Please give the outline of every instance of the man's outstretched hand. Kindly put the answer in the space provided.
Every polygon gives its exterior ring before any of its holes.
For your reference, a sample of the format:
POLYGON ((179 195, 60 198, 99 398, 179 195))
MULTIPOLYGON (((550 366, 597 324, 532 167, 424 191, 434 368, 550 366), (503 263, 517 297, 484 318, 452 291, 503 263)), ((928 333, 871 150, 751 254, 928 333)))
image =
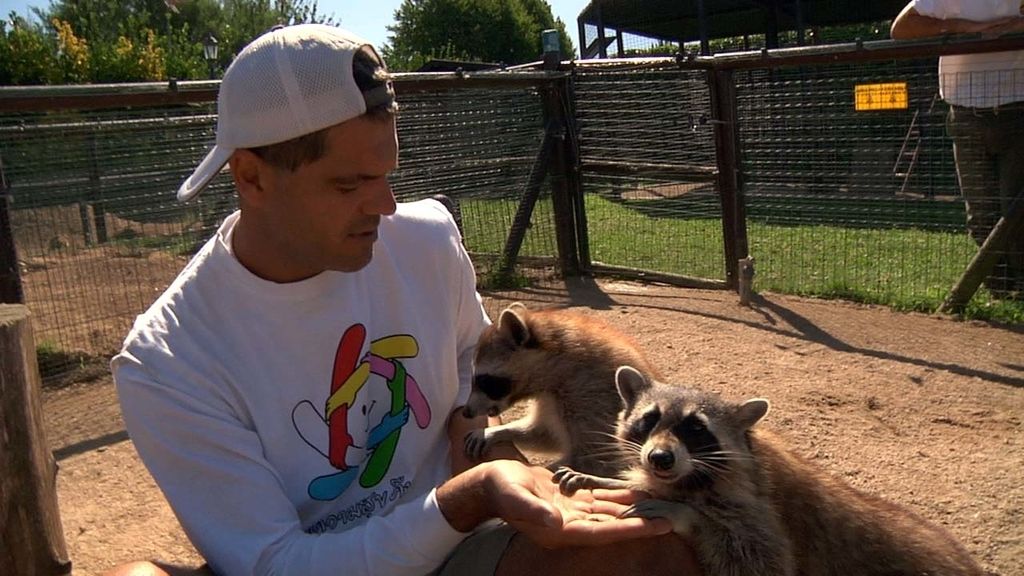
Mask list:
POLYGON ((489 518, 499 517, 540 545, 551 548, 570 546, 594 546, 630 539, 650 537, 672 532, 671 523, 665 519, 619 518, 633 503, 645 497, 642 493, 629 490, 581 490, 570 496, 562 495, 549 470, 511 460, 494 460, 475 467, 439 487, 437 495, 440 508, 453 527, 461 531, 468 531, 489 518))

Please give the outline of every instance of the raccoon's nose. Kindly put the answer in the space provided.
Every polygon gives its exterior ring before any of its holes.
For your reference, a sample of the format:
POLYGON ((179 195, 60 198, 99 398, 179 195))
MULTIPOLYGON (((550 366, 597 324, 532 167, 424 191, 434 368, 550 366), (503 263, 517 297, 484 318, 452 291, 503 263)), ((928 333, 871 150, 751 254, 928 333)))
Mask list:
POLYGON ((657 449, 650 452, 648 459, 651 465, 657 470, 665 471, 669 470, 674 466, 675 460, 673 453, 670 451, 661 449, 657 449))

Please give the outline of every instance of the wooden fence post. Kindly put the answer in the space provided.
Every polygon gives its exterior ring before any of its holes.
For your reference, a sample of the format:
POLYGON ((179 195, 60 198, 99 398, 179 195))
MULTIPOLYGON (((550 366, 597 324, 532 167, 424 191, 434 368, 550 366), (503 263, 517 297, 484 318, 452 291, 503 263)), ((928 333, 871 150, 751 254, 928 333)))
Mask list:
POLYGON ((28 310, 24 305, 0 305, 0 566, 5 574, 24 576, 51 576, 71 574, 71 564, 66 549, 56 497, 56 463, 45 439, 40 395, 40 380, 28 310))
POLYGON ((749 255, 746 222, 745 200, 741 180, 741 168, 737 102, 734 77, 731 70, 712 69, 708 72, 711 95, 712 114, 718 171, 718 182, 722 208, 724 245, 727 289, 739 290, 739 261, 749 255))
MULTIPOLYGON (((541 87, 541 98, 546 128, 546 135, 554 138, 547 175, 548 174, 552 189, 552 205, 554 213, 556 239, 561 275, 566 276, 576 276, 580 274, 580 263, 577 240, 578 228, 571 169, 574 155, 569 149, 574 138, 569 132, 570 123, 567 117, 567 109, 569 78, 563 77, 541 87)), ((546 70, 553 72, 558 70, 560 63, 551 61, 547 63, 546 70)))
POLYGON ((24 298, 20 275, 20 270, 14 241, 10 210, 10 193, 3 167, 2 158, 0 158, 0 304, 18 304, 24 302, 24 298))
POLYGON ((1019 233, 1024 222, 1024 196, 1018 196, 1011 204, 1006 213, 997 222, 968 266, 938 310, 941 313, 962 313, 984 280, 992 271, 1009 240, 1019 233))

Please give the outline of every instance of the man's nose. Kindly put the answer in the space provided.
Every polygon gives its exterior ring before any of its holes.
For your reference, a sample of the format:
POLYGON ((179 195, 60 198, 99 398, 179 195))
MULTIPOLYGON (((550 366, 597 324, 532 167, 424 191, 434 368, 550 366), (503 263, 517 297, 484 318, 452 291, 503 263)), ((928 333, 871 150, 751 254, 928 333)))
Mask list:
POLYGON ((368 198, 364 206, 364 211, 370 215, 388 215, 393 214, 396 210, 396 200, 388 178, 382 178, 369 184, 371 187, 368 198))

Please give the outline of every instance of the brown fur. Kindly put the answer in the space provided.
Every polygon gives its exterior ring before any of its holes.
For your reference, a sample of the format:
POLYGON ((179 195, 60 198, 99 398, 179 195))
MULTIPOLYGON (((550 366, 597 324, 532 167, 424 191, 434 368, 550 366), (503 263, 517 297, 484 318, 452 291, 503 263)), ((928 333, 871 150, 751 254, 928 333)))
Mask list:
POLYGON ((498 415, 517 402, 531 398, 535 402, 524 418, 470 434, 466 441, 467 455, 478 460, 495 443, 512 442, 522 449, 557 454, 573 466, 593 473, 612 474, 617 471, 618 459, 607 457, 614 450, 614 426, 623 404, 615 387, 615 370, 623 363, 634 365, 648 374, 654 373, 637 345, 628 337, 595 318, 565 309, 530 310, 518 303, 504 310, 497 321, 482 334, 478 346, 473 390, 464 410, 465 416, 498 415), (500 394, 494 391, 496 386, 503 389, 500 394))
POLYGON ((625 403, 617 433, 624 444, 623 453, 630 464, 619 480, 598 478, 561 469, 555 477, 564 492, 597 487, 628 487, 646 490, 656 499, 639 504, 634 515, 670 517, 678 532, 691 537, 707 576, 791 576, 982 576, 982 570, 949 532, 899 505, 859 491, 823 471, 791 452, 777 436, 760 429, 751 429, 768 411, 767 401, 756 399, 739 405, 726 402, 715 395, 651 381, 626 367, 617 372, 617 382, 625 403))

